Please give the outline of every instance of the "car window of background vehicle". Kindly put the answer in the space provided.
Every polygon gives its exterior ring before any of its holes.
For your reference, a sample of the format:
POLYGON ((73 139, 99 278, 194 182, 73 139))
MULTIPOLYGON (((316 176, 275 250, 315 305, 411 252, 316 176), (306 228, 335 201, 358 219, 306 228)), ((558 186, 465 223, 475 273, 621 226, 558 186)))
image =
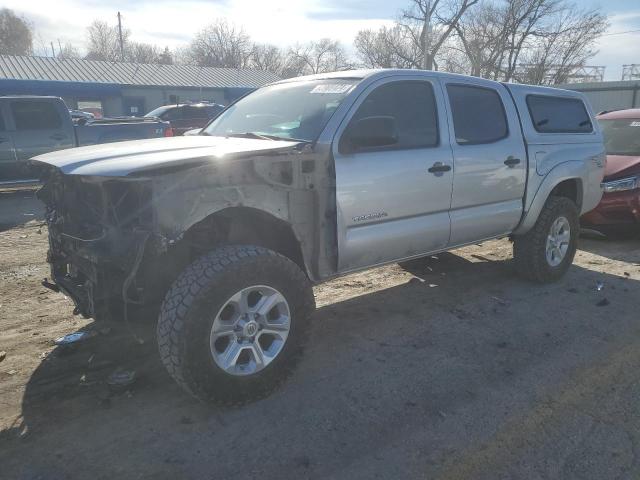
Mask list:
POLYGON ((15 126, 17 130, 30 130, 53 129, 60 128, 63 123, 53 104, 45 102, 33 101, 25 101, 23 102, 11 102, 11 109, 14 120, 15 126))
POLYGON ((604 136, 606 153, 612 155, 640 156, 640 119, 622 119, 612 120, 598 120, 604 136))

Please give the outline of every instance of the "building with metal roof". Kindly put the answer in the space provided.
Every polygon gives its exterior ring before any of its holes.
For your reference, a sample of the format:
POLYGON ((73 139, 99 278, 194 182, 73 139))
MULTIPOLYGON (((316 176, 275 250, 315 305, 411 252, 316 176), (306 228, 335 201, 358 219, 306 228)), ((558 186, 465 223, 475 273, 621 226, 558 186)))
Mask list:
POLYGON ((26 94, 33 95, 55 95, 64 98, 69 108, 96 111, 105 116, 141 115, 161 105, 203 100, 226 104, 248 91, 278 80, 274 73, 256 70, 204 67, 184 65, 162 65, 70 59, 64 60, 46 57, 0 55, 0 95, 26 94))

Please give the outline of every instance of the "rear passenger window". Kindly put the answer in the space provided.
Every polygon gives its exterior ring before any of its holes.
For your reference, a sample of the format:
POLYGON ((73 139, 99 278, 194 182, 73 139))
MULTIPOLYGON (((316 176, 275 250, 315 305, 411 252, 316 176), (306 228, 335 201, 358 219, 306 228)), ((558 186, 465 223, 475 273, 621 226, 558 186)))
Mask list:
POLYGON ((205 107, 184 107, 184 118, 189 119, 204 119, 208 118, 208 114, 205 107))
POLYGON ((179 120, 183 118, 182 110, 179 106, 178 108, 173 108, 168 110, 162 114, 160 115, 161 119, 166 121, 179 120))
POLYGON ((452 112, 456 142, 461 145, 485 144, 494 142, 504 138, 508 135, 508 128, 505 110, 499 95, 495 90, 488 88, 463 85, 446 85, 452 112))
POLYGON ((589 116, 583 102, 579 99, 537 95, 529 95, 527 98, 527 103, 530 115, 535 128, 538 132, 545 133, 589 133, 593 131, 593 127, 589 116))
POLYGON ((433 89, 429 82, 419 81, 400 81, 386 84, 377 88, 365 99, 352 119, 351 123, 365 117, 376 116, 390 116, 395 118, 398 135, 398 142, 392 146, 383 148, 402 149, 432 147, 438 145, 439 137, 438 132, 437 111, 433 89))
POLYGON ((62 120, 56 108, 52 103, 39 101, 22 101, 11 103, 11 108, 16 130, 36 130, 57 129, 62 126, 62 120))

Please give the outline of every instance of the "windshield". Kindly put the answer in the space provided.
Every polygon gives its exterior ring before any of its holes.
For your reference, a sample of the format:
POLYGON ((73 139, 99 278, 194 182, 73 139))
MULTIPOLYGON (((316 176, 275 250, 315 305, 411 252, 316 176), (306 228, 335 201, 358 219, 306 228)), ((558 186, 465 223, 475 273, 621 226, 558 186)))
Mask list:
POLYGON ((326 79, 314 81, 305 81, 273 85, 255 91, 231 106, 204 130, 204 134, 216 136, 233 136, 250 135, 256 137, 260 136, 312 142, 316 140, 338 106, 359 80, 353 79, 326 79))
POLYGON ((610 155, 640 156, 640 118, 638 119, 599 120, 600 125, 604 136, 606 153, 610 155))
POLYGON ((144 116, 147 117, 159 117, 164 113, 171 108, 173 108, 173 106, 161 106, 151 111, 144 116))

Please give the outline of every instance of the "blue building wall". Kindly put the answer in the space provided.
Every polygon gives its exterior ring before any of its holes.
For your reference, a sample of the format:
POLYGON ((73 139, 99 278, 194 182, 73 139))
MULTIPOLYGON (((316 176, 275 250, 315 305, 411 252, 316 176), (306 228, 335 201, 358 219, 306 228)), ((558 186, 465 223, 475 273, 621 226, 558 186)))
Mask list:
POLYGON ((78 108, 78 102, 89 101, 102 103, 104 116, 142 115, 162 105, 178 102, 207 100, 226 105, 230 103, 237 98, 253 90, 253 88, 237 87, 212 88, 160 86, 139 86, 104 83, 72 82, 41 80, 28 80, 0 79, 0 95, 46 95, 63 97, 69 108, 78 108))

